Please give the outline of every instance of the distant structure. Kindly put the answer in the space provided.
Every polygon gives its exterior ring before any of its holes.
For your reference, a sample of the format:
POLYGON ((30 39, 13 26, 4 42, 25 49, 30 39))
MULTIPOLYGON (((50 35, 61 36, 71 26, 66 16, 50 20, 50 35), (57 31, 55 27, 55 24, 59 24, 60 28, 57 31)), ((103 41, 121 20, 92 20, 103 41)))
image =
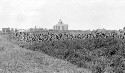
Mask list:
POLYGON ((17 32, 26 32, 26 30, 24 29, 18 29, 17 32))
POLYGON ((61 19, 60 19, 58 23, 59 24, 54 25, 53 28, 55 30, 68 30, 68 24, 64 24, 61 19))
POLYGON ((11 28, 2 28, 2 33, 10 33, 11 32, 11 28))
POLYGON ((30 28, 27 30, 25 31, 30 32, 38 32, 43 31, 47 31, 49 29, 45 28, 37 27, 35 25, 35 28, 30 28))
POLYGON ((123 27, 123 30, 125 30, 125 27, 123 27))

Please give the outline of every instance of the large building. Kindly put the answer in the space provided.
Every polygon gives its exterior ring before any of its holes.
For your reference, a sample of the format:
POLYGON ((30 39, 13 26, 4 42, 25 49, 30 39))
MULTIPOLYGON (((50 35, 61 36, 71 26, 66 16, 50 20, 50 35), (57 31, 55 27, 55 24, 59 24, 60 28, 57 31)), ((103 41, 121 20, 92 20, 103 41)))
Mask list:
POLYGON ((58 23, 59 24, 54 25, 53 28, 55 30, 68 30, 68 24, 64 24, 61 20, 61 18, 58 23))

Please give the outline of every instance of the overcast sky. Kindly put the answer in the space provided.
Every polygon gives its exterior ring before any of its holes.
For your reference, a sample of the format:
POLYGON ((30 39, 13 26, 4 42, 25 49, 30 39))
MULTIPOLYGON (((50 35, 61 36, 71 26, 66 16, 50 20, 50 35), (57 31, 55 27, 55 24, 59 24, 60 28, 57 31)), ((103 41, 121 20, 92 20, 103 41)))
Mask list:
POLYGON ((70 30, 84 30, 103 29, 101 28, 110 29, 117 29, 115 30, 122 29, 125 25, 125 0, 0 0, 0 29, 4 27, 18 28, 18 29, 22 28, 23 29, 34 28, 35 26, 45 28, 52 29, 54 25, 58 23, 59 19, 62 19, 63 23, 68 24, 70 30))

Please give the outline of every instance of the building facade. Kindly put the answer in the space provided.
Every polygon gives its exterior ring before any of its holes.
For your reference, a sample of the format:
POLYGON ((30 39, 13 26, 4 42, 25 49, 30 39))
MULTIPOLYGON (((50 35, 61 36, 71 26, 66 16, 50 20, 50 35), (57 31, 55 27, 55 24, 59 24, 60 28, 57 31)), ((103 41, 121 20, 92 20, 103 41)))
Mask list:
POLYGON ((68 24, 64 24, 61 20, 61 18, 58 23, 59 24, 54 25, 53 28, 55 30, 68 30, 68 24))
POLYGON ((11 29, 9 28, 2 28, 2 33, 10 33, 11 31, 11 29))

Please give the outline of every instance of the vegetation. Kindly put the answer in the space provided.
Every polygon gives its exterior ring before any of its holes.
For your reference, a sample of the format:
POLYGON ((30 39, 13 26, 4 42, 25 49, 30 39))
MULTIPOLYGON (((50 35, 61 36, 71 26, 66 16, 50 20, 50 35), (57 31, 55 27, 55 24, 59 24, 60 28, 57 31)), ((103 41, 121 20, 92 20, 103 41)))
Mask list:
MULTIPOLYGON (((87 33, 89 34, 79 35, 80 36, 76 35, 74 36, 76 37, 71 40, 71 38, 68 38, 67 39, 67 35, 70 35, 69 37, 71 37, 71 35, 71 34, 64 35, 63 33, 62 35, 59 33, 61 35, 60 38, 57 34, 53 41, 52 37, 51 40, 52 41, 47 41, 48 40, 50 40, 50 38, 46 39, 47 40, 46 41, 38 42, 32 42, 32 44, 26 46, 22 46, 24 47, 31 50, 43 52, 44 53, 54 57, 68 61, 75 65, 79 67, 83 67, 89 69, 93 71, 93 73, 103 73, 105 72, 107 67, 111 67, 113 72, 116 73, 123 73, 123 71, 125 68, 125 63, 124 65, 123 60, 125 57, 125 45, 124 32, 106 31, 104 32, 92 31, 91 34, 87 33), (66 36, 66 39, 63 38, 65 38, 66 36)), ((49 37, 48 35, 47 37, 49 37)), ((73 35, 72 37, 74 37, 73 35)))

